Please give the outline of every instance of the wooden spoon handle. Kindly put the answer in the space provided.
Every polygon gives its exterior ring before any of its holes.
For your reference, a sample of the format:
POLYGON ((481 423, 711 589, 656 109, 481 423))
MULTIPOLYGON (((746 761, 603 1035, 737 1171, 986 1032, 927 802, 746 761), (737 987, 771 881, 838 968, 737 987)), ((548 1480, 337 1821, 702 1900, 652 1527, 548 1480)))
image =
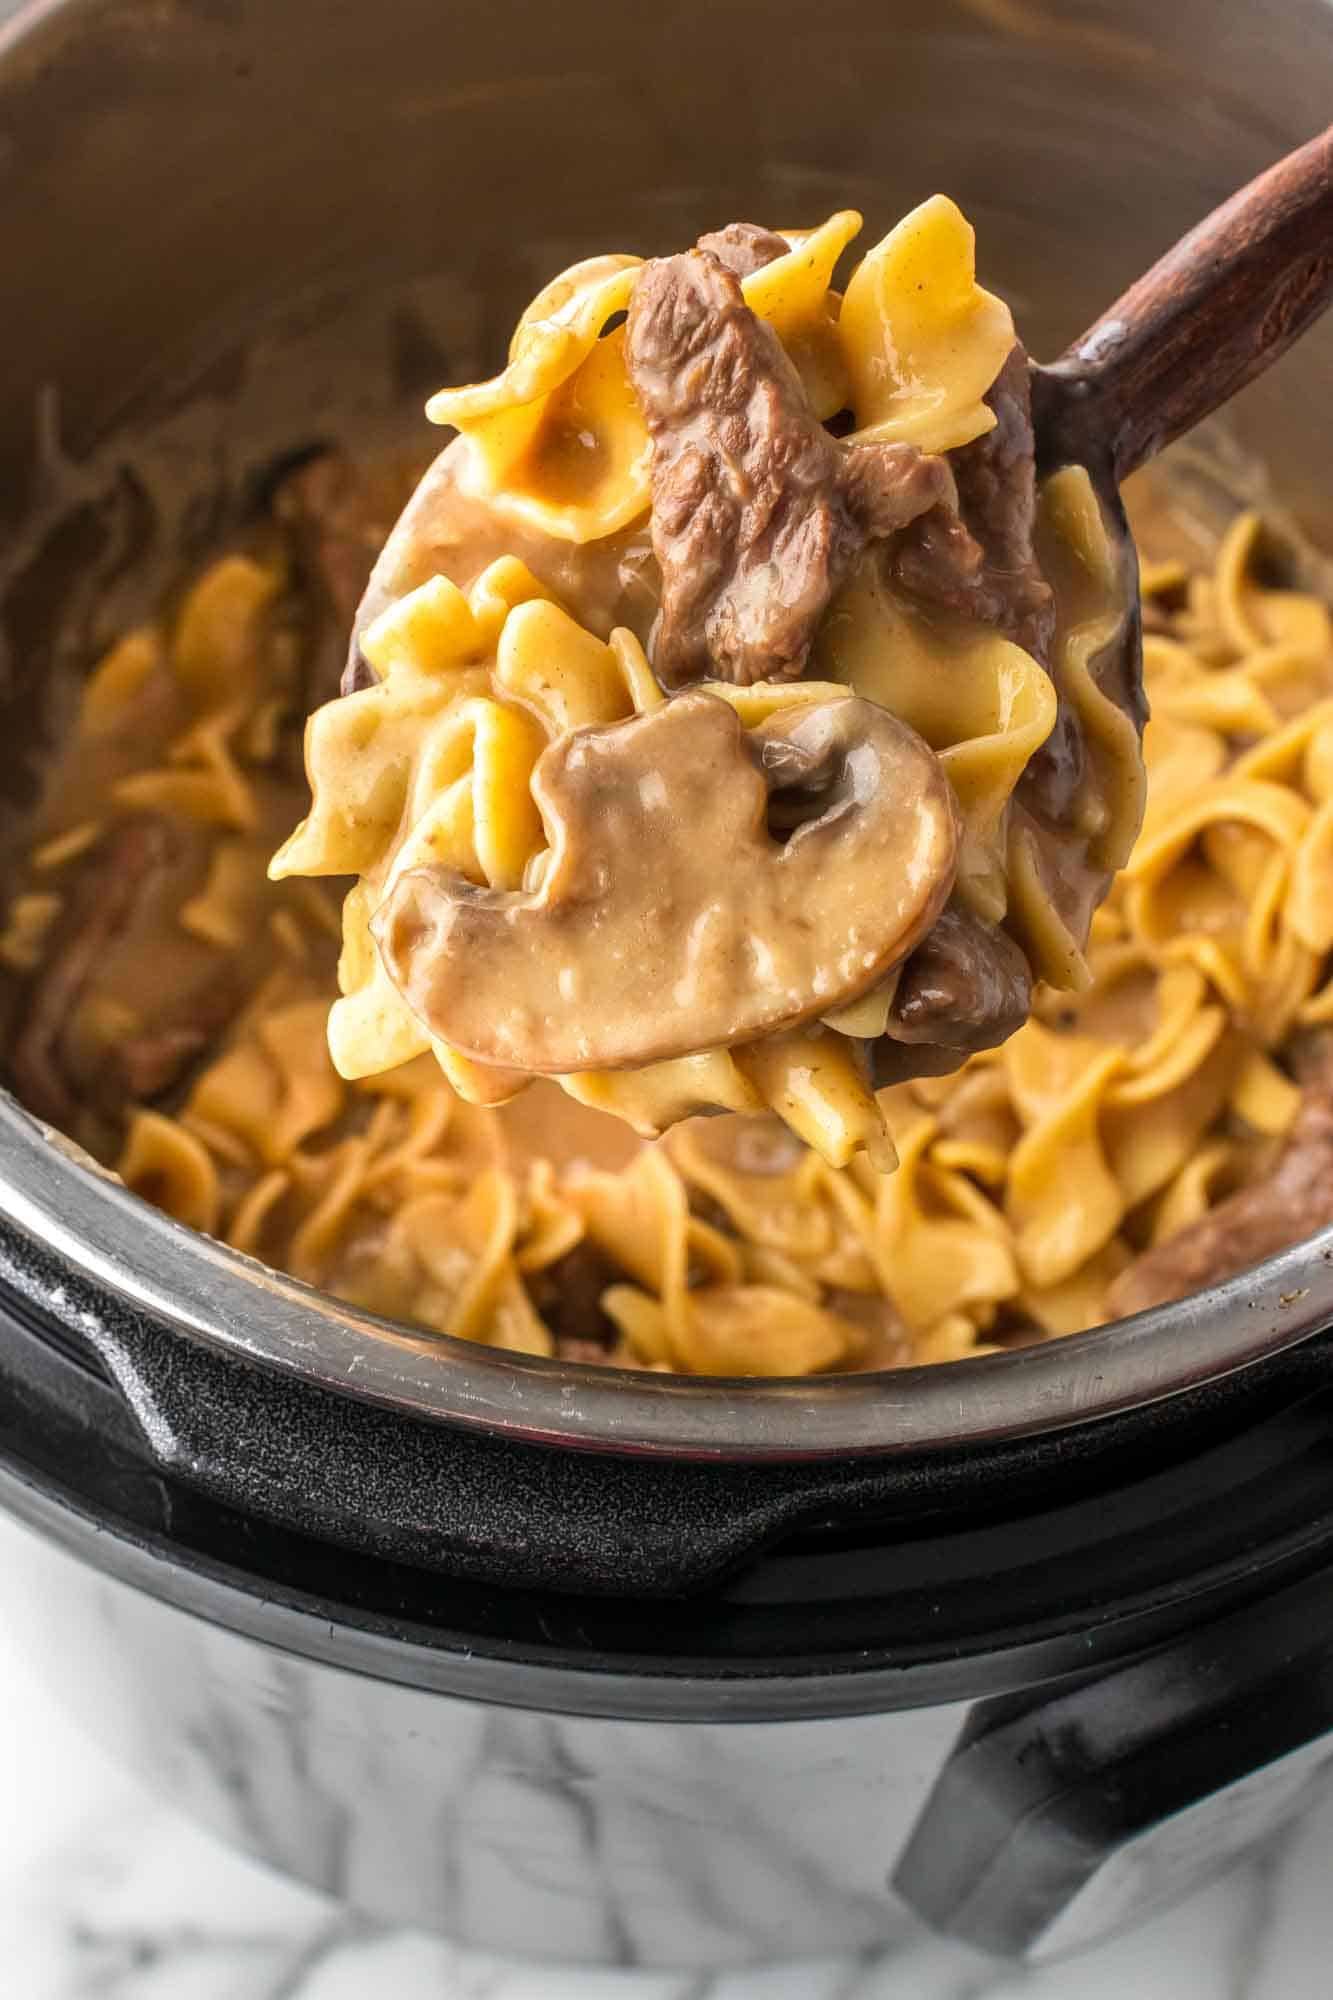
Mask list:
POLYGON ((1278 162, 1213 212, 1160 259, 1053 364, 1033 370, 1034 414, 1044 457, 1049 461, 1104 465, 1117 483, 1223 403, 1280 356, 1333 299, 1333 131, 1333 126, 1278 162))

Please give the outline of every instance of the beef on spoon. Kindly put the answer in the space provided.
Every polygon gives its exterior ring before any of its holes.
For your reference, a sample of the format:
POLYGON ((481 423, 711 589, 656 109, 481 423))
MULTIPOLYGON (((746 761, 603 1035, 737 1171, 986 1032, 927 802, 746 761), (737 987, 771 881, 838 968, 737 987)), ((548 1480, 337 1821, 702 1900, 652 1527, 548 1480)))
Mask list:
MULTIPOLYGON (((456 480, 447 450, 421 483, 376 566, 356 627, 467 547, 473 574, 500 549, 524 558, 578 612, 643 630, 655 673, 674 701, 704 680, 742 686, 799 679, 830 601, 866 549, 879 549, 888 586, 925 611, 972 617, 1043 660, 1051 638, 1051 594, 1032 553, 1036 480, 1069 465, 1086 468, 1119 554, 1125 606, 1114 648, 1097 662, 1097 683, 1139 730, 1144 718, 1135 557, 1118 494, 1122 480, 1269 366, 1327 305, 1333 288, 1333 139, 1328 131, 1259 177, 1179 243, 1054 364, 1035 365, 1016 347, 988 393, 995 425, 976 442, 942 455, 899 444, 840 442, 813 412, 782 343, 744 303, 742 278, 782 253, 785 239, 743 223, 704 237, 694 251, 647 263, 633 286, 626 337, 626 365, 652 440, 652 509, 646 523, 600 542, 537 547, 530 529, 501 528, 456 480)), ((839 879, 827 812, 858 809, 845 714, 815 760, 816 785, 794 832, 822 825, 823 874, 801 911, 805 977, 791 973, 785 1002, 763 1008, 753 973, 726 1036, 717 996, 731 975, 720 960, 703 980, 716 1002, 692 1026, 688 1007, 639 1007, 638 1021, 608 1003, 606 982, 573 980, 566 1016, 544 1040, 514 994, 523 961, 511 948, 514 935, 552 937, 552 899, 574 879, 567 870, 504 898, 420 867, 400 876, 375 924, 388 973, 436 1034, 478 1060, 547 1074, 574 1067, 633 1066, 813 1020, 859 999, 898 968, 872 1060, 878 1081, 943 1070, 1014 1031, 1029 1010, 1030 968, 1011 939, 952 895, 957 852, 925 759, 881 745, 879 777, 916 788, 896 801, 897 846, 854 841, 860 861, 876 850, 886 886, 875 930, 873 900, 839 879), (434 977, 428 960, 467 938, 465 976, 434 977), (909 897, 887 893, 911 854, 932 873, 909 897)), ((1021 804, 1039 826, 1076 812, 1082 774, 1077 720, 1065 707, 1019 783, 1021 804)), ((658 718, 618 725, 618 752, 629 761, 674 733, 658 718)), ((789 826, 771 839, 773 881, 803 847, 789 826)), ((367 671, 354 635, 345 687, 365 685, 367 671)), ((704 894, 708 869, 681 870, 682 894, 704 894)), ((691 837, 683 821, 655 850, 669 880, 671 840, 691 837)), ((688 937, 693 911, 671 901, 671 925, 688 937)), ((769 899, 790 927, 798 899, 769 899)))

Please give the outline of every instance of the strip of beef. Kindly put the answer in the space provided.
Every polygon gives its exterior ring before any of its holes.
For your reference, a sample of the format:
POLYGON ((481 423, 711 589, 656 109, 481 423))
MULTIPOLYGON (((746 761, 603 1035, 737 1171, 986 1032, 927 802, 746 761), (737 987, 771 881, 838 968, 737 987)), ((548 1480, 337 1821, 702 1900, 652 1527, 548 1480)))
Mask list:
POLYGON ((889 557, 893 579, 902 589, 934 606, 959 613, 1002 632, 1043 661, 1048 657, 1054 622, 1054 599, 1036 558, 1033 541, 1036 510, 1035 454, 1028 357, 1017 342, 985 399, 998 418, 991 432, 948 455, 957 486, 957 510, 942 506, 920 520, 894 545, 889 557))
POLYGON ((903 968, 891 1007, 887 1032, 904 1043, 937 1043, 971 1051, 1000 1044, 1027 1019, 1031 1001, 1031 972, 1023 952, 1005 932, 952 901, 903 968))
POLYGON ((826 1310, 863 1328, 868 1338, 867 1350, 857 1365, 868 1370, 910 1365, 912 1357, 912 1337, 893 1302, 881 1292, 859 1292, 847 1288, 830 1287, 820 1302, 826 1310))
POLYGON ((628 316, 626 354, 629 373, 652 439, 652 538, 662 577, 662 603, 651 646, 657 675, 671 688, 712 675, 744 686, 762 679, 794 679, 803 672, 815 628, 831 597, 869 540, 895 534, 924 513, 953 503, 954 483, 946 462, 904 445, 838 446, 813 414, 796 371, 773 330, 745 306, 738 277, 712 253, 696 251, 647 263, 635 283, 628 316))
POLYGON ((9 1063, 16 1094, 34 1113, 80 1137, 99 1116, 117 1127, 131 1104, 150 1103, 178 1084, 242 1005, 246 983, 237 968, 224 967, 180 993, 163 980, 160 1011, 134 1033, 80 1056, 76 1022, 83 1000, 95 988, 109 955, 156 902, 176 896, 190 855, 179 829, 156 817, 144 816, 118 823, 86 858, 57 924, 52 950, 27 988, 9 1063))
POLYGON ((1307 1085, 1296 1120, 1269 1173, 1227 1199, 1193 1225, 1140 1256, 1114 1282, 1107 1297, 1113 1316, 1126 1315, 1168 1302, 1238 1274, 1333 1222, 1333 1085, 1328 1080, 1307 1085))
POLYGON ((116 1113, 132 1103, 150 1104, 180 1083, 195 1062, 207 1053, 240 1010, 246 998, 246 983, 237 967, 224 968, 206 984, 185 993, 148 1027, 116 1044, 108 1057, 107 1082, 101 1097, 116 1113))
POLYGON ((363 484, 352 463, 340 452, 330 450, 309 459, 283 480, 273 498, 273 514, 290 532, 300 578, 315 609, 315 628, 309 636, 309 665, 303 694, 307 713, 339 693, 348 637, 383 535, 370 516, 363 484))
POLYGON ((1031 972, 1022 950, 1003 930, 976 917, 957 902, 950 902, 925 940, 907 959, 897 984, 883 1038, 874 1047, 875 1081, 880 1086, 917 1074, 944 1074, 958 1067, 967 1054, 1001 1044, 1026 1021, 1031 1007, 1031 972))
POLYGON ((624 1281, 624 1273, 591 1241, 584 1239, 551 1265, 527 1278, 527 1288, 534 1307, 552 1333, 558 1358, 577 1361, 605 1361, 617 1337, 617 1328, 601 1308, 601 1296, 610 1285, 624 1281))
POLYGON ((106 951, 130 925, 149 885, 171 864, 172 832, 162 820, 145 817, 123 822, 99 845, 83 868, 68 905, 58 919, 58 941, 31 986, 9 1062, 17 1096, 39 1117, 66 1128, 75 1122, 80 1101, 63 1066, 61 1044, 69 1021, 94 979, 106 951))
POLYGON ((743 279, 787 253, 790 246, 782 236, 759 225, 741 222, 734 222, 717 231, 706 234, 699 239, 696 248, 713 256, 739 278, 743 279))
MULTIPOLYGON (((887 558, 893 583, 913 597, 992 627, 1048 665, 1056 618, 1053 594, 1042 573, 1034 547, 1036 508, 1035 449, 1028 356, 1017 342, 986 398, 998 421, 989 433, 948 455, 957 485, 957 511, 941 508, 916 523, 891 547, 887 558)), ((1086 750, 1078 718, 1062 694, 1053 730, 1031 759, 1019 785, 1020 796, 1042 825, 1065 826, 1082 788, 1086 769, 1086 750)))

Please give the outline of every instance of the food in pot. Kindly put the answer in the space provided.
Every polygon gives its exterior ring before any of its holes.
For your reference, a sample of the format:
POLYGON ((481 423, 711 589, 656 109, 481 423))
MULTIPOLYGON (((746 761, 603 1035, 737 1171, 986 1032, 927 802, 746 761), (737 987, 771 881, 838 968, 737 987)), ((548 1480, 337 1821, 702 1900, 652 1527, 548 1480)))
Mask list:
MULTIPOLYGON (((900 1164, 890 1175, 859 1149, 835 1165, 769 1111, 688 1120, 648 1144, 543 1077, 503 1105, 467 1101, 428 1046, 350 1080, 330 1060, 324 1028, 339 949, 350 999, 364 1008, 360 923, 339 920, 340 883, 265 878, 266 860, 304 797, 299 744, 307 711, 336 686, 346 625, 403 490, 326 453, 289 475, 252 531, 113 646, 92 673, 49 782, 0 938, 7 983, 6 1068, 24 1101, 181 1220, 354 1303, 418 1325, 525 1352, 703 1373, 794 1374, 944 1360, 1078 1330, 1225 1275, 1333 1220, 1327 1032, 1333 1017, 1333 641, 1324 603, 1280 585, 1257 518, 1237 519, 1211 565, 1158 560, 1143 569, 1149 796, 1142 834, 1091 925, 1084 987, 1029 986, 1027 955, 1001 924, 976 951, 977 915, 951 895, 900 975, 892 1000, 902 1041, 941 1048, 970 1016, 1007 1022, 1007 1040, 968 1052, 955 1072, 894 1083, 877 1094, 900 1164)), ((729 757, 742 730, 780 761, 747 765, 749 786, 835 758, 866 692, 848 674, 795 701, 803 683, 723 684, 663 700, 636 644, 575 628, 572 656, 606 671, 547 680, 550 701, 609 688, 605 730, 646 728, 680 703, 703 702, 729 757)), ((468 676, 470 711, 436 764, 479 865, 507 840, 484 704, 501 708, 485 656, 439 677, 468 676)), ((1041 575, 1090 650, 1104 603, 1093 502, 1081 484, 1047 483, 1041 575)), ((419 654, 450 591, 436 588, 364 635, 384 687, 426 681, 419 654)), ((462 597, 471 619, 571 618, 494 548, 462 597)), ((755 1044, 763 1087, 816 1126, 833 1097, 817 1066, 827 1036, 813 1040, 803 1075, 786 1068, 781 1036, 755 1044)), ((894 657, 922 705, 940 674, 923 643, 894 657)), ((968 839, 967 759, 941 751, 968 839)), ((892 766, 902 747, 891 702, 879 761, 892 766)))
POLYGON ((1081 468, 1036 481, 1026 361, 1006 306, 976 284, 972 230, 942 196, 909 215, 832 291, 832 271, 861 222, 845 211, 808 234, 733 224, 674 257, 594 257, 555 278, 522 317, 501 376, 433 398, 431 414, 458 428, 377 562, 341 697, 313 718, 307 746, 313 809, 273 864, 279 877, 355 874, 329 1042, 340 1074, 359 1080, 432 1049, 461 1097, 504 1102, 539 1075, 650 1136, 703 1109, 778 1114, 835 1169, 864 1148, 880 1171, 894 1162, 874 1087, 956 1069, 970 1052, 1001 1044, 1028 1015, 1034 978, 1067 989, 1084 979, 1088 924, 1137 831, 1143 796, 1139 692, 1111 670, 1132 615, 1128 577, 1081 468))

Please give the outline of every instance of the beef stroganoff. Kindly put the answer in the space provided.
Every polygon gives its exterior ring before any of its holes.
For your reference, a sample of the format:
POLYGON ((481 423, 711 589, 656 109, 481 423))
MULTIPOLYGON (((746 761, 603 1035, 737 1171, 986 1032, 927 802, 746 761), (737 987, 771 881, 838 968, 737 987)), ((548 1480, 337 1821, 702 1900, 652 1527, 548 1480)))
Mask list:
POLYGON ((955 1068, 969 1051, 1001 1043, 1028 1014, 1033 979, 1077 987, 1092 913, 1128 852, 1143 808, 1139 690, 1104 686, 1101 670, 1132 614, 1128 581, 1082 469, 1036 480, 1025 359, 1006 306, 976 283, 972 230, 940 196, 910 214, 832 291, 833 267, 861 226, 850 210, 806 234, 734 224, 674 258, 595 257, 556 278, 523 314, 501 376, 433 398, 430 414, 458 428, 376 568, 344 695, 313 719, 306 750, 314 808, 274 862, 278 876, 356 874, 330 1035, 339 1072, 362 1078, 432 1048, 460 1096, 499 1103, 541 1074, 650 1137, 696 1111, 775 1112, 835 1168, 864 1148, 881 1171, 893 1160, 875 1086, 955 1068))
POLYGON ((1035 480, 1021 357, 1005 307, 975 285, 966 223, 934 202, 863 259, 839 301, 829 281, 856 217, 800 236, 733 224, 679 259, 593 259, 533 302, 502 376, 436 402, 457 431, 376 562, 341 697, 338 650, 403 489, 324 455, 287 478, 262 523, 97 665, 50 781, 0 943, 13 1000, 8 1066, 23 1100, 181 1220, 352 1302, 422 1327, 524 1352, 706 1374, 780 1375, 936 1361, 1079 1330, 1249 1263, 1333 1217, 1333 1136, 1321 1041, 1333 1009, 1333 641, 1323 603, 1280 586, 1265 562, 1262 523, 1240 517, 1209 568, 1144 567, 1147 814, 1134 698, 1098 678, 1128 607, 1103 520, 1081 472, 1035 480), (684 962, 705 1045, 673 1045, 681 1008, 636 952, 664 869, 683 908, 711 910, 709 948, 684 962), (577 913, 609 878, 619 954, 602 988, 577 913), (418 982, 419 939, 464 939, 479 980, 418 982), (842 932, 800 949, 799 913, 843 880, 842 932), (766 978, 730 977, 756 915, 777 954, 766 978), (312 811, 265 868, 301 808, 300 735, 308 712, 312 811), (658 789, 687 800, 692 850, 653 807, 658 789), (671 339, 695 357, 690 394, 672 390, 671 339), (705 389, 720 371, 744 403, 721 417, 705 389), (737 507, 722 459, 763 502, 737 507), (526 965, 552 998, 534 1019, 526 965))

